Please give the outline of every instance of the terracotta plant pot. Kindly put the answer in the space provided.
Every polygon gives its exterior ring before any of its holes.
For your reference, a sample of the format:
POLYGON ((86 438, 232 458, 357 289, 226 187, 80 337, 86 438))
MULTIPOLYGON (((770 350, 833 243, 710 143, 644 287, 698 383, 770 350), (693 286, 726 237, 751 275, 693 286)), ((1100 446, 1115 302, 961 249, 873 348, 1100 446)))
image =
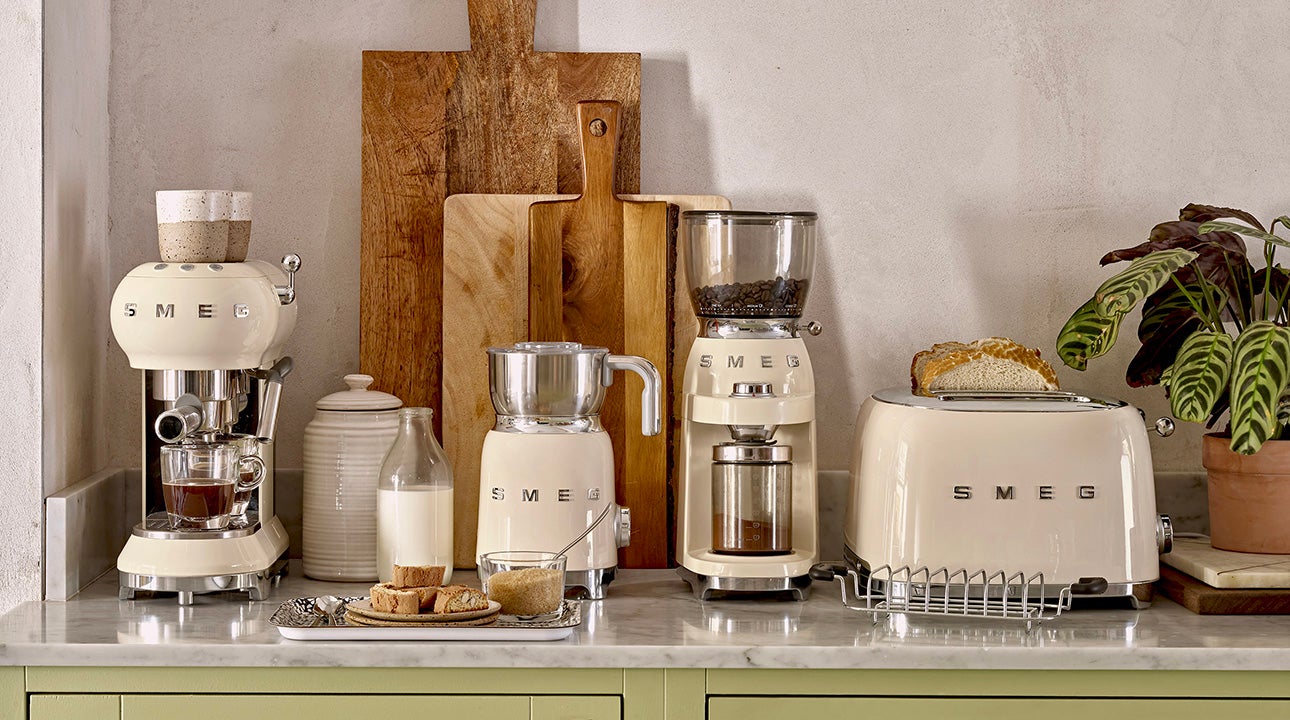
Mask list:
POLYGON ((1208 497, 1211 544, 1215 548, 1240 552, 1274 554, 1290 554, 1290 440, 1267 441, 1256 454, 1248 456, 1235 453, 1229 449, 1230 438, 1213 432, 1203 438, 1203 463, 1208 472, 1208 497))

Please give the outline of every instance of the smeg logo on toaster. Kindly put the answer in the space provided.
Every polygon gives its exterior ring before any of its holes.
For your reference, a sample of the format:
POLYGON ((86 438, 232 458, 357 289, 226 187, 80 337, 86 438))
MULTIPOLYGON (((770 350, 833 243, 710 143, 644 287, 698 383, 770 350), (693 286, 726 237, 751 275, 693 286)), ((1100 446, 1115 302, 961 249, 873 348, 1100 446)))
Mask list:
MULTIPOLYGON (((1004 486, 997 485, 993 487, 993 500, 1018 500, 1018 493, 1017 486, 1013 485, 1004 486)), ((974 487, 969 485, 955 485, 953 489, 953 500, 966 500, 975 499, 974 487)), ((1034 487, 1036 499, 1041 500, 1051 500, 1058 499, 1053 485, 1040 485, 1034 487)), ((1075 499, 1082 500, 1091 500, 1096 498, 1096 485, 1078 485, 1075 492, 1075 499)))

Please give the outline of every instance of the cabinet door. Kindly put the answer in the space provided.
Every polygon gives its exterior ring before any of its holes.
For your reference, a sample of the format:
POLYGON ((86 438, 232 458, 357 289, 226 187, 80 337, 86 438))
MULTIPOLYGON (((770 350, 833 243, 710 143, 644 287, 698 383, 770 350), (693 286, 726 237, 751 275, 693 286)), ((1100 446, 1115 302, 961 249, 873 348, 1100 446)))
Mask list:
POLYGON ((714 697, 709 700, 709 720, 765 720, 784 718, 799 720, 804 717, 831 718, 934 718, 944 720, 1089 720, 1211 720, 1215 718, 1240 718, 1244 720, 1282 720, 1290 716, 1290 700, 1214 700, 1003 698, 872 698, 714 697))
POLYGON ((29 720, 63 720, 71 718, 78 720, 119 720, 121 715, 121 698, 117 695, 57 694, 32 694, 29 699, 29 720))
POLYGON ((121 720, 155 720, 172 717, 187 720, 279 720, 302 717, 311 720, 363 720, 380 717, 460 718, 486 718, 498 720, 529 720, 531 699, 527 696, 430 696, 396 695, 127 695, 121 698, 121 720))
POLYGON ((620 720, 622 701, 619 696, 534 696, 531 700, 531 720, 620 720))

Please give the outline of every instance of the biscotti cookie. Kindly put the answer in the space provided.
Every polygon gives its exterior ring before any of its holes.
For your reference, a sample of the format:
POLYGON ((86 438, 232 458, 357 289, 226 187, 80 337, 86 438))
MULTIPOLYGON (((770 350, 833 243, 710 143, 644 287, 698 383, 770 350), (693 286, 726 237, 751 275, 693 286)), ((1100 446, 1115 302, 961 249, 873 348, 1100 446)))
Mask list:
POLYGON ((489 607, 488 598, 482 591, 457 584, 440 588, 434 600, 434 612, 440 614, 484 610, 489 607))
POLYGON ((421 594, 415 589, 402 589, 394 587, 389 583, 383 583, 372 586, 370 593, 372 606, 376 611, 398 614, 418 614, 421 609, 421 594))
POLYGON ((405 566, 394 564, 393 569, 393 575, 391 583, 394 587, 401 588, 424 587, 437 587, 442 585, 446 568, 442 566, 405 566))

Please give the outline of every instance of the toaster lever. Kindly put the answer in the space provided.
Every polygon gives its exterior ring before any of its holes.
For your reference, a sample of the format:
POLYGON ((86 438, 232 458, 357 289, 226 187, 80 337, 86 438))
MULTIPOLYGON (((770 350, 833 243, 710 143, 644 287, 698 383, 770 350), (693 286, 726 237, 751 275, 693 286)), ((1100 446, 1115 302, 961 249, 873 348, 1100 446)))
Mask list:
POLYGON ((1100 595, 1105 593, 1109 586, 1107 580, 1102 577, 1081 577, 1077 583, 1071 585, 1071 593, 1074 595, 1100 595))
POLYGON ((845 563, 837 562, 821 562, 812 566, 809 571, 809 576, 814 580, 826 582, 830 582, 839 576, 845 577, 849 572, 849 568, 845 563))

